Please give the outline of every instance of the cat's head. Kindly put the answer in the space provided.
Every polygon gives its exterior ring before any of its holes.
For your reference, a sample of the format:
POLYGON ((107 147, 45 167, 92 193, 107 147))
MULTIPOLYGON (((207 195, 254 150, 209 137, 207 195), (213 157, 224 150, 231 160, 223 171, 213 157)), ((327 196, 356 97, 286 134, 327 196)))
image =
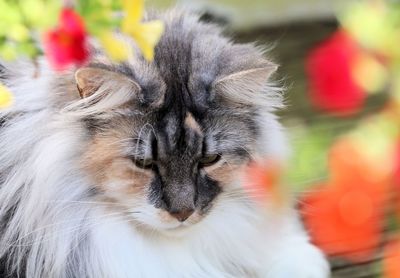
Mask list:
POLYGON ((72 110, 79 111, 81 119, 87 130, 87 138, 81 163, 84 171, 95 186, 96 197, 111 203, 130 214, 135 224, 153 229, 170 232, 196 224, 216 208, 216 203, 226 200, 220 196, 240 188, 241 175, 248 164, 255 157, 262 156, 268 140, 276 140, 274 133, 278 132, 278 125, 270 124, 272 130, 265 130, 274 119, 266 116, 281 103, 278 95, 268 85, 268 78, 277 67, 263 57, 262 51, 250 44, 234 44, 220 35, 216 27, 202 23, 190 16, 171 14, 162 18, 166 24, 166 31, 155 50, 155 60, 147 63, 137 52, 128 62, 118 64, 99 59, 75 72, 77 91, 82 98, 72 110))

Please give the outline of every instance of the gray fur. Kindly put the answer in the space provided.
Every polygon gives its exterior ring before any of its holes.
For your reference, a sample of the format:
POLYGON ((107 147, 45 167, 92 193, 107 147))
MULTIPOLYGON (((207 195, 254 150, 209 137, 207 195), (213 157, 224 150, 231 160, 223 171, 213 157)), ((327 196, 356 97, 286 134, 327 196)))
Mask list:
MULTIPOLYGON (((134 124, 132 128, 142 131, 139 146, 135 151, 142 150, 142 153, 158 154, 152 158, 158 162, 153 166, 156 176, 151 187, 150 202, 171 212, 186 210, 209 208, 209 204, 221 190, 219 185, 204 175, 198 168, 198 160, 207 153, 230 155, 238 159, 249 159, 258 135, 258 120, 257 115, 260 109, 272 110, 276 102, 256 102, 273 92, 263 92, 267 80, 274 65, 266 60, 261 50, 251 44, 234 44, 220 34, 220 29, 215 26, 199 22, 197 18, 175 11, 173 15, 168 13, 161 18, 166 24, 166 30, 155 50, 154 62, 150 64, 143 60, 116 65, 92 64, 93 67, 107 68, 127 76, 139 85, 141 89, 140 96, 135 100, 140 104, 132 106, 132 109, 138 109, 144 113, 129 120, 134 124), (219 92, 216 84, 227 77, 243 72, 265 69, 265 72, 255 72, 255 76, 237 78, 240 88, 227 97, 222 94, 229 89, 219 92), (193 116, 205 133, 200 136, 183 125, 188 112, 193 116), (142 129, 144 123, 151 127, 152 135, 142 129), (161 99, 162 104, 154 110, 153 104, 161 99), (252 88, 258 84, 257 91, 252 88), (247 99, 239 95, 245 94, 247 99)), ((100 130, 104 130, 104 125, 96 124, 102 126, 100 130)), ((136 152, 133 156, 141 156, 136 152)))
MULTIPOLYGON (((123 89, 120 83, 104 77, 96 93, 86 99, 80 99, 73 76, 75 72, 69 72, 59 76, 47 71, 43 74, 51 77, 52 93, 45 102, 35 102, 35 106, 21 106, 11 113, 0 114, 0 125, 25 126, 20 135, 25 143, 16 149, 17 156, 22 154, 26 156, 9 158, 0 155, 0 199, 9 202, 0 204, 0 243, 10 243, 10 247, 0 247, 0 273, 32 277, 84 277, 90 268, 88 261, 91 254, 90 246, 81 241, 89 237, 89 226, 83 225, 71 241, 75 249, 66 255, 67 259, 64 265, 53 264, 55 250, 61 253, 60 248, 42 249, 46 244, 37 239, 34 232, 23 243, 36 242, 29 246, 12 246, 13 241, 18 243, 25 233, 40 228, 39 219, 25 226, 24 220, 29 213, 24 211, 27 204, 35 204, 30 194, 36 180, 29 175, 26 181, 19 181, 15 175, 20 169, 16 165, 38 160, 31 152, 45 139, 52 143, 58 138, 63 138, 63 133, 56 133, 65 128, 65 135, 72 129, 76 130, 75 149, 67 155, 70 174, 59 179, 74 189, 64 188, 56 193, 79 201, 86 200, 103 193, 92 188, 78 188, 81 177, 77 172, 79 157, 92 137, 129 127, 132 137, 125 154, 134 158, 151 156, 156 161, 152 170, 155 176, 149 188, 148 201, 158 208, 165 209, 172 214, 179 211, 195 209, 206 213, 217 196, 224 190, 199 167, 199 159, 208 154, 221 154, 234 163, 246 163, 253 159, 253 155, 259 154, 260 118, 281 106, 279 91, 268 86, 267 80, 274 66, 266 60, 261 50, 250 44, 235 44, 221 35, 219 29, 212 25, 199 22, 197 17, 174 11, 161 15, 153 15, 148 18, 160 18, 166 23, 166 31, 156 48, 154 62, 148 63, 138 53, 128 62, 117 64, 105 59, 98 51, 88 67, 97 67, 122 74, 140 86, 140 94, 134 94, 123 89), (248 76, 231 84, 225 82, 231 74, 256 70, 258 75, 254 80, 248 76), (200 128, 200 132, 184 124, 190 113, 200 128), (17 179, 16 189, 4 188, 6 180, 17 179), (32 126, 43 130, 27 130, 23 121, 32 122, 32 126), (4 120, 11 115, 18 115, 8 123, 4 120), (49 126, 43 126, 44 114, 47 118, 49 126), (12 228, 23 227, 12 234, 12 228), (47 276, 58 272, 62 276, 47 276), (218 85, 224 79, 223 89, 218 85), (29 113, 37 115, 30 120, 29 113)), ((42 216, 46 216, 49 222, 66 212, 55 208, 51 204, 41 207, 42 216)), ((13 130, 6 127, 0 135, 11 141, 13 130)), ((85 214, 73 219, 75 223, 85 223, 85 214)), ((1 66, 0 71, 1 79, 11 76, 1 66)), ((6 82, 12 84, 18 81, 8 78, 6 82)))

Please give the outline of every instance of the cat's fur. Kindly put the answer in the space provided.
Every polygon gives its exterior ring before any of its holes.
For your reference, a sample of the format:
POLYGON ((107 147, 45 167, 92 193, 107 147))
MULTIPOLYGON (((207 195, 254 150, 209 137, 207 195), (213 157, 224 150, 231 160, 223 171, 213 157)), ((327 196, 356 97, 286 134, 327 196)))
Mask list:
POLYGON ((243 171, 250 161, 267 158, 281 160, 285 155, 285 140, 280 127, 272 113, 282 105, 279 90, 265 82, 276 67, 264 58, 261 50, 251 45, 234 44, 222 36, 215 26, 199 22, 197 17, 174 11, 160 16, 166 25, 166 31, 156 49, 154 63, 147 63, 137 51, 126 63, 116 64, 109 61, 99 52, 94 51, 91 64, 75 72, 56 74, 42 61, 39 78, 33 79, 33 66, 20 62, 7 65, 1 71, 1 79, 16 95, 15 105, 9 110, 1 111, 0 148, 0 277, 88 277, 92 278, 157 277, 226 277, 323 278, 328 276, 328 265, 320 251, 311 245, 293 209, 257 205, 242 187, 243 171), (222 155, 219 161, 206 167, 199 167, 198 161, 209 153, 222 155), (134 160, 152 157, 156 162, 148 169, 136 167, 134 160))

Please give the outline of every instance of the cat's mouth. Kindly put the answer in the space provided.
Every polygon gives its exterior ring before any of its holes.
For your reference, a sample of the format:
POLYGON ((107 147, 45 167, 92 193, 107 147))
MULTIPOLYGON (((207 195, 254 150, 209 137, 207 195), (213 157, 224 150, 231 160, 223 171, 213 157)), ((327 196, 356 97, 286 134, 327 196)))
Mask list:
POLYGON ((178 223, 176 226, 167 228, 164 230, 171 231, 176 231, 183 230, 189 227, 190 226, 186 224, 185 226, 185 223, 178 223))
POLYGON ((182 223, 178 223, 174 226, 161 230, 161 233, 167 236, 172 237, 182 237, 186 235, 195 227, 197 223, 188 223, 184 222, 182 223))
POLYGON ((188 222, 184 221, 186 222, 164 223, 166 222, 152 223, 142 223, 144 222, 139 223, 139 222, 135 225, 138 230, 142 230, 144 233, 153 232, 157 231, 156 232, 161 235, 173 238, 181 238, 189 234, 199 221, 195 223, 191 222, 188 222))
POLYGON ((162 234, 169 236, 178 237, 182 236, 186 234, 194 227, 206 217, 203 213, 196 211, 183 221, 180 221, 175 217, 165 210, 161 209, 156 210, 152 210, 152 213, 136 213, 129 216, 134 220, 132 222, 136 228, 145 232, 151 231, 155 231, 162 234))
POLYGON ((205 216, 205 215, 198 213, 200 212, 196 212, 186 219, 187 220, 181 221, 175 219, 174 218, 172 222, 168 221, 167 222, 167 223, 169 227, 165 229, 167 230, 172 230, 170 231, 176 230, 180 230, 187 229, 199 223, 205 216))

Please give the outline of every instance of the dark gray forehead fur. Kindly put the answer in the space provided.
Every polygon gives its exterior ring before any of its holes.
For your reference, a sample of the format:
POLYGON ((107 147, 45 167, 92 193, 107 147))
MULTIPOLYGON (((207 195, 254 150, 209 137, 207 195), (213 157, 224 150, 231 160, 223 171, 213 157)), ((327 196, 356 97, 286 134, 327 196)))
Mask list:
POLYGON ((261 50, 251 44, 235 44, 221 34, 220 28, 208 23, 200 22, 198 16, 176 11, 171 11, 167 13, 150 15, 147 20, 160 19, 165 23, 165 32, 155 49, 155 55, 153 63, 146 63, 139 53, 135 54, 140 62, 132 64, 130 62, 114 65, 115 69, 133 78, 142 87, 143 103, 150 102, 155 99, 161 94, 160 90, 165 90, 165 107, 169 107, 172 102, 176 105, 183 105, 195 114, 203 114, 213 100, 211 89, 212 83, 217 79, 236 72, 265 66, 265 59, 261 50))
POLYGON ((253 46, 247 45, 234 45, 221 35, 218 28, 212 25, 199 22, 197 18, 183 15, 177 15, 163 19, 166 23, 166 31, 155 51, 155 63, 162 78, 167 85, 167 104, 172 101, 181 101, 190 109, 195 113, 197 112, 202 113, 209 106, 209 102, 213 97, 210 93, 212 83, 219 77, 250 68, 256 67, 262 60, 260 53, 253 46))
MULTIPOLYGON (((127 76, 140 85, 139 105, 131 108, 145 111, 139 116, 135 117, 132 128, 138 130, 139 143, 140 147, 135 146, 135 151, 143 150, 141 155, 137 153, 133 156, 142 156, 151 153, 157 160, 154 170, 156 174, 151 186, 151 199, 156 205, 166 207, 169 211, 195 207, 205 208, 220 191, 219 185, 198 168, 198 160, 208 153, 221 154, 227 159, 237 160, 230 162, 247 161, 251 155, 251 149, 257 140, 258 126, 256 114, 259 108, 243 105, 232 105, 220 98, 213 90, 213 84, 218 80, 231 74, 264 67, 265 63, 262 52, 251 44, 234 44, 222 35, 216 26, 200 22, 198 17, 174 11, 166 14, 149 16, 149 19, 159 18, 165 22, 165 32, 155 49, 154 61, 150 64, 137 54, 133 60, 121 64, 111 65, 111 69, 127 76), (191 115, 201 131, 197 132, 184 123, 191 115), (161 99, 161 104, 155 107, 151 105, 161 99)), ((110 68, 110 65, 96 65, 102 67, 110 68)))
MULTIPOLYGON (((140 101, 143 109, 163 95, 164 99, 162 106, 148 114, 152 116, 150 121, 161 128, 167 133, 168 141, 173 145, 178 142, 182 132, 182 124, 189 111, 200 123, 204 129, 225 130, 230 128, 242 131, 244 136, 248 130, 253 137, 257 129, 254 117, 256 112, 252 107, 241 108, 222 105, 212 89, 212 84, 218 79, 233 73, 265 66, 265 59, 261 50, 251 44, 235 44, 221 34, 220 28, 212 24, 201 22, 198 16, 173 10, 167 13, 150 15, 147 20, 160 19, 165 23, 165 31, 160 41, 156 47, 154 61, 150 63, 146 62, 139 53, 135 54, 135 61, 112 65, 111 69, 128 76, 140 85, 142 98, 140 101)), ((218 139, 223 139, 221 134, 217 135, 218 139)), ((106 65, 97 65, 104 67, 110 67, 106 65)))

